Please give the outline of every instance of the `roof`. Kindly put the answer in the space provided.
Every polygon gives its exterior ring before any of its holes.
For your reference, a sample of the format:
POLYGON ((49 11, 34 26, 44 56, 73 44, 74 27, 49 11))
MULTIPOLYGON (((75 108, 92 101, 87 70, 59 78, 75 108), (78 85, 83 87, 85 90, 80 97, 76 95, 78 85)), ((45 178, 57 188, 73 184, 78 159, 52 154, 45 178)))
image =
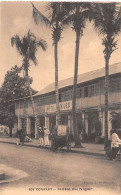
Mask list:
MULTIPOLYGON (((102 69, 99 69, 92 71, 82 74, 78 75, 77 84, 82 83, 93 80, 99 78, 104 77, 105 75, 105 68, 100 68, 102 69)), ((114 64, 109 66, 109 75, 111 75, 116 74, 121 72, 121 63, 116 63, 114 64)), ((60 89, 65 87, 72 86, 73 84, 73 77, 69 78, 62 80, 58 82, 58 88, 60 89)), ((55 83, 52 83, 46 87, 39 92, 34 95, 34 97, 37 96, 48 93, 55 91, 55 83)))

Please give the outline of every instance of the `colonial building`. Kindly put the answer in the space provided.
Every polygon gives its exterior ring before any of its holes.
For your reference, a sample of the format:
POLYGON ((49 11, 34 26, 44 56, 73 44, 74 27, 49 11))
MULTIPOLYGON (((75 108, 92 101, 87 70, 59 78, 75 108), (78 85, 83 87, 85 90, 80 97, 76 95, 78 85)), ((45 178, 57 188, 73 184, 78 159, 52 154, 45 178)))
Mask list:
MULTIPOLYGON (((83 129, 90 140, 94 139, 96 135, 100 135, 104 136, 104 106, 105 100, 104 93, 105 71, 106 69, 102 68, 97 70, 78 75, 78 80, 76 96, 76 103, 77 127, 79 131, 83 129)), ((34 95, 34 103, 35 107, 39 120, 40 126, 42 127, 46 125, 50 130, 53 128, 56 123, 56 119, 55 88, 55 84, 53 83, 34 95)), ((109 66, 109 98, 108 131, 110 137, 111 124, 110 120, 110 112, 115 111, 121 111, 121 63, 117 63, 109 66)), ((73 134, 72 129, 72 98, 73 78, 69 78, 59 82, 59 102, 61 118, 61 123, 69 126, 71 134, 73 134)), ((24 109, 25 105, 22 99, 17 101, 15 107, 15 112, 18 119, 18 128, 19 130, 22 126, 24 118, 26 118, 26 128, 26 132, 33 137, 37 138, 37 130, 33 113, 30 99, 28 97, 26 105, 26 117, 24 115, 24 109)))

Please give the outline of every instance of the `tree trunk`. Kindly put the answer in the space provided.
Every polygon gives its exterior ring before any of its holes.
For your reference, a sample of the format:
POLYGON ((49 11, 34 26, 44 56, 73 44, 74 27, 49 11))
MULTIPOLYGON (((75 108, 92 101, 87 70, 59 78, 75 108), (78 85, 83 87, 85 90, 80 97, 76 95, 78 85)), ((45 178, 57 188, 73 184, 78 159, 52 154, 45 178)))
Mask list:
POLYGON ((60 117, 59 102, 59 97, 58 82, 58 45, 57 40, 54 45, 55 47, 54 46, 55 52, 54 50, 55 60, 55 88, 56 102, 56 123, 57 125, 60 124, 60 117))
MULTIPOLYGON (((37 115, 35 109, 34 102, 33 98, 32 91, 30 84, 28 73, 28 69, 26 69, 25 72, 26 81, 29 92, 32 105, 32 108, 35 119, 35 123, 37 128, 37 133, 39 129, 39 123, 37 115)), ((35 137, 36 139, 36 134, 35 137)))
POLYGON ((74 136, 75 146, 79 146, 81 145, 78 132, 77 128, 76 119, 76 89, 77 85, 78 69, 78 63, 79 51, 80 35, 80 31, 77 31, 76 34, 76 41, 75 56, 75 62, 74 77, 73 87, 72 102, 72 121, 74 136))
POLYGON ((105 57, 105 147, 107 145, 108 137, 108 96, 109 82, 109 58, 107 57, 105 57))
POLYGON ((24 116, 23 121, 23 130, 26 131, 26 108, 27 102, 26 101, 26 97, 24 97, 24 101, 23 110, 23 118, 24 116))
MULTIPOLYGON (((29 79, 27 79, 28 88, 29 88, 30 97, 32 105, 32 108, 35 119, 36 126, 37 128, 37 133, 39 129, 39 122, 36 111, 35 110, 34 102, 33 98, 32 91, 30 84, 29 79)), ((36 136, 36 135, 35 134, 35 136, 36 136)))

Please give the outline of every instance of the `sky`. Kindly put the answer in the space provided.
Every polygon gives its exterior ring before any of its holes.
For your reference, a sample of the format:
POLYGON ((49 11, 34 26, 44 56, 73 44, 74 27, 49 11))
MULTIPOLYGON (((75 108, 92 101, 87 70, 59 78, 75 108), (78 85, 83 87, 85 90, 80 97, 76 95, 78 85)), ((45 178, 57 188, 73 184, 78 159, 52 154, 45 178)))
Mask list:
MULTIPOLYGON (((46 52, 39 48, 36 56, 38 61, 38 65, 36 67, 32 62, 29 72, 30 75, 33 79, 32 88, 39 91, 55 80, 54 57, 54 48, 52 44, 51 34, 51 30, 43 25, 36 25, 32 17, 32 6, 30 1, 22 2, 15 2, 17 1, 10 2, 6 2, 0 2, 0 47, 0 88, 3 82, 6 72, 11 69, 14 65, 18 65, 20 67, 22 64, 22 57, 18 53, 15 47, 11 47, 11 37, 17 34, 21 37, 27 34, 28 30, 35 34, 38 40, 43 39, 46 41, 48 46, 46 52)), ((101 38, 95 30, 92 24, 87 23, 85 30, 84 28, 84 33, 83 38, 82 36, 80 40, 79 63, 79 67, 78 74, 80 74, 101 68, 105 66, 104 58, 103 53, 103 47, 101 44, 101 38)), ((61 42, 59 42, 58 49, 59 71, 59 81, 73 76, 74 72, 75 45, 75 32, 70 27, 65 28, 62 34, 61 42)), ((118 48, 112 55, 110 60, 110 64, 121 62, 121 32, 117 38, 118 42, 118 48)), ((34 2, 34 4, 41 12, 47 16, 47 12, 46 11, 45 6, 48 2, 34 2)))

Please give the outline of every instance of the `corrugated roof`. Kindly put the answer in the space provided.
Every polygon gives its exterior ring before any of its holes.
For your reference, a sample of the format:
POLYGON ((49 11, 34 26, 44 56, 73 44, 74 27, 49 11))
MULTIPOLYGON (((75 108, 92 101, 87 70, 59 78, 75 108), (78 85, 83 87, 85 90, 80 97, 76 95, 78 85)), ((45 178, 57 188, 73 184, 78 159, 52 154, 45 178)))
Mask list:
MULTIPOLYGON (((93 79, 100 78, 105 76, 105 68, 100 68, 102 69, 99 69, 92 71, 82 74, 78 75, 78 79, 77 81, 78 85, 80 83, 82 83, 93 80, 93 79)), ((59 81, 58 85, 59 89, 69 86, 72 86, 73 84, 73 77, 72 77, 70 78, 69 78, 59 81)), ((55 83, 52 83, 46 87, 42 90, 34 95, 35 96, 41 95, 44 94, 55 91, 55 83)), ((109 68, 109 75, 115 74, 121 72, 121 63, 115 63, 117 64, 110 65, 109 68)))

